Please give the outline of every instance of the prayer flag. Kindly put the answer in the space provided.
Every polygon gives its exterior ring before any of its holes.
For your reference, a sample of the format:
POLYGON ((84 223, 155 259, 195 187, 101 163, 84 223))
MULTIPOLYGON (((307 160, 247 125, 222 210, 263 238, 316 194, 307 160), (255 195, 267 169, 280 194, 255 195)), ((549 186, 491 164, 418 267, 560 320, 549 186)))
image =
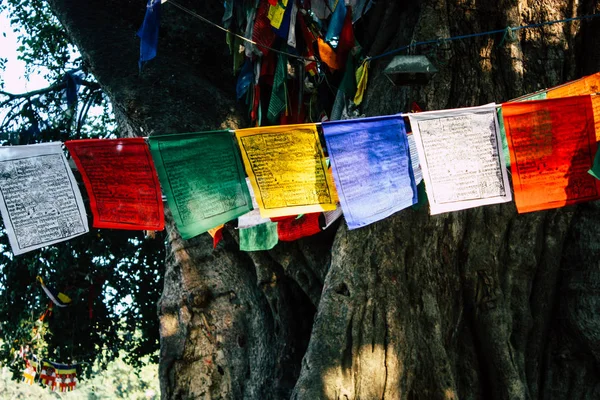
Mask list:
POLYGON ((597 147, 591 98, 589 95, 545 100, 503 104, 503 112, 506 131, 511 157, 513 161, 512 174, 517 210, 521 213, 560 207, 585 201, 595 200, 599 198, 600 182, 586 172, 592 167, 597 147))
POLYGON ((45 143, 25 146, 0 146, 0 209, 12 249, 15 255, 64 241, 88 232, 88 223, 82 198, 76 181, 61 148, 61 143, 45 143))
MULTIPOLYGON (((576 96, 600 93, 600 71, 598 73, 558 86, 547 91, 547 98, 550 99, 565 97, 576 96)), ((596 95, 591 98, 595 122, 596 138, 596 142, 600 141, 600 96, 596 95)))
POLYGON ((327 167, 314 123, 294 125, 263 127, 237 130, 236 135, 239 142, 245 168, 252 185, 262 217, 275 217, 331 210, 335 209, 335 202, 333 184, 327 172, 327 167))
POLYGON ((333 174, 341 204, 349 229, 362 227, 385 218, 400 210, 408 207, 417 202, 417 194, 411 161, 409 155, 409 147, 403 119, 400 115, 327 122, 322 124, 332 167, 333 174))
POLYGON ((244 170, 232 135, 228 130, 149 137, 150 148, 163 189, 166 195, 168 204, 182 237, 188 239, 203 233, 216 226, 236 218, 252 209, 251 200, 245 182, 244 170))
POLYGON ((269 218, 265 218, 261 217, 259 207, 251 184, 249 178, 246 178, 246 183, 252 200, 253 210, 243 215, 238 218, 238 228, 247 228, 268 222, 272 222, 269 218))
POLYGON ((239 229, 239 236, 240 250, 245 251, 252 251, 269 250, 273 248, 278 242, 277 223, 271 222, 266 223, 248 228, 239 229))
POLYGON ((274 218, 273 221, 278 223, 277 228, 278 236, 280 241, 294 241, 305 237, 314 235, 321 232, 320 217, 322 213, 311 213, 298 216, 294 216, 274 218))
POLYGON ((366 89, 368 81, 368 69, 370 65, 369 61, 364 61, 361 65, 356 71, 357 90, 354 99, 354 104, 359 105, 363 102, 364 93, 366 89))
POLYGON ((336 5, 329 23, 327 31, 325 37, 326 42, 333 44, 335 43, 336 48, 344 23, 345 18, 346 20, 346 8, 345 1, 341 0, 337 0, 337 5, 336 5))
POLYGON ((507 172, 502 152, 495 103, 484 106, 409 114, 409 118, 416 144, 427 190, 431 214, 437 214, 491 204, 496 204, 511 201, 511 195, 507 172))
POLYGON ((137 33, 141 40, 140 43, 140 54, 139 67, 141 68, 143 63, 156 57, 157 51, 160 20, 161 8, 161 0, 148 0, 145 16, 142 25, 137 33))
POLYGON ((81 174, 90 199, 90 206, 94 219, 93 226, 99 228, 134 230, 151 230, 155 231, 164 229, 164 214, 161 190, 154 164, 148 146, 143 138, 127 138, 123 139, 102 140, 94 139, 71 141, 65 143, 81 174))
POLYGON ((287 100, 286 93, 287 63, 287 58, 285 54, 277 54, 277 63, 273 79, 273 84, 271 96, 268 108, 268 120, 273 123, 277 123, 279 115, 286 109, 287 100))
MULTIPOLYGON (((505 161, 507 167, 511 166, 510 153, 508 147, 508 142, 507 142, 503 116, 502 107, 499 107, 497 110, 499 127, 500 131, 500 135, 502 142, 502 148, 505 161)), ((535 100, 541 100, 546 99, 546 92, 537 93, 528 95, 511 101, 512 102, 517 102, 535 100)))

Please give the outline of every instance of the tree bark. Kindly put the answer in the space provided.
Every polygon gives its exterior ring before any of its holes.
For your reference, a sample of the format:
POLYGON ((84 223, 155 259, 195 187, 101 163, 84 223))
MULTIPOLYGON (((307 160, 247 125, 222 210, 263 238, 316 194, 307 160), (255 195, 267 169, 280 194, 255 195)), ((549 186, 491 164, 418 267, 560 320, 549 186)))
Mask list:
MULTIPOLYGON (((344 222, 321 234, 292 243, 282 243, 270 252, 240 253, 235 229, 227 229, 223 243, 214 251, 208 234, 184 242, 169 217, 165 286, 158 308, 161 329, 160 378, 163 399, 471 399, 600 399, 600 288, 599 207, 597 202, 548 211, 518 215, 513 203, 433 216, 425 209, 409 209, 360 230, 348 231, 344 222)), ((164 3, 158 57, 138 72, 139 41, 134 35, 144 16, 143 3, 112 0, 48 0, 82 53, 85 61, 111 99, 125 136, 139 136, 245 126, 244 117, 235 104, 235 83, 222 33, 164 3)), ((592 20, 517 31, 515 37, 485 36, 415 49, 433 60, 439 71, 426 86, 392 87, 382 72, 390 59, 373 60, 363 112, 372 116, 408 111, 412 101, 429 110, 500 102, 600 70, 600 21, 592 20)), ((600 12, 596 0, 527 2, 523 0, 422 0, 405 5, 391 0, 382 0, 359 22, 357 34, 367 54, 375 54, 416 41, 491 30, 600 12)), ((222 18, 221 2, 180 2, 216 22, 222 18)))

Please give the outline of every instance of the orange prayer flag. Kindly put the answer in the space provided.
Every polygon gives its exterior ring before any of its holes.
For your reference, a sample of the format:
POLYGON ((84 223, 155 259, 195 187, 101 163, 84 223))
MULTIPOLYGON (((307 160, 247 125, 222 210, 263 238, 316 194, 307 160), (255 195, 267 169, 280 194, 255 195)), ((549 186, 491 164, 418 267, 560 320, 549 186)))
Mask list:
POLYGON ((597 200, 600 196, 600 181, 586 172, 591 168, 597 148, 591 99, 589 95, 546 100, 506 103, 502 105, 505 125, 511 160, 513 160, 512 173, 516 205, 519 213, 554 208, 586 201, 597 200))
POLYGON ((322 38, 318 38, 318 45, 319 53, 321 60, 331 68, 331 69, 336 70, 341 68, 339 64, 337 55, 330 45, 325 42, 322 38))
MULTIPOLYGON (((547 99, 576 96, 600 93, 600 72, 585 77, 548 90, 547 95, 547 99)), ((594 115, 596 135, 596 141, 600 141, 600 96, 592 96, 592 103, 594 115)))

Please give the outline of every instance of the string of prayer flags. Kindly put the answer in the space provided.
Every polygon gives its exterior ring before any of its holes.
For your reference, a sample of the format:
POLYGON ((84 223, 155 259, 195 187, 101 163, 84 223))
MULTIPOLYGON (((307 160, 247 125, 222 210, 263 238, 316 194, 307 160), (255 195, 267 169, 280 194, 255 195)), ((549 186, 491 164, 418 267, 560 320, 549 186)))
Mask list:
POLYGON ((77 371, 75 365, 69 365, 56 363, 44 360, 42 362, 40 374, 40 383, 47 386, 51 391, 68 392, 75 390, 77 382, 77 371))
POLYGON ((409 147, 403 119, 400 115, 327 122, 322 125, 332 167, 333 174, 341 204, 349 229, 356 229, 385 218, 417 202, 417 192, 409 152, 409 147))
POLYGON ((240 147, 245 168, 253 188, 262 217, 275 217, 325 211, 335 209, 334 186, 329 175, 315 124, 293 125, 264 127, 236 130, 236 134, 240 147))
POLYGON ((164 229, 164 214, 161 190, 154 164, 148 146, 143 138, 127 138, 125 139, 87 140, 67 141, 65 144, 81 174, 90 199, 90 206, 94 219, 93 226, 98 228, 157 231, 164 229))
POLYGON ((144 62, 146 62, 156 57, 157 51, 161 9, 161 0, 148 0, 145 16, 142 24, 137 34, 140 39, 140 53, 139 68, 141 69, 144 62))
POLYGON ((279 241, 294 241, 306 237, 314 235, 322 231, 320 223, 320 219, 321 213, 310 213, 299 216, 294 216, 273 218, 273 222, 277 222, 277 229, 279 241))
POLYGON ((73 238, 88 232, 88 222, 80 191, 59 143, 45 143, 25 146, 0 146, 0 210, 14 255, 16 255, 73 238))
MULTIPOLYGON (((558 86, 547 91, 547 98, 551 99, 567 97, 600 93, 600 72, 587 76, 577 80, 558 86)), ((591 100, 592 104, 595 123, 596 135, 596 141, 600 141, 600 96, 592 96, 591 100)))
POLYGON ((240 250, 245 251, 254 251, 269 250, 273 248, 279 241, 277 229, 277 223, 273 222, 269 222, 262 224, 247 228, 239 229, 239 236, 240 250))
POLYGON ((503 114, 512 164, 512 174, 516 205, 519 213, 548 209, 598 199, 600 192, 600 182, 587 172, 592 165, 597 148, 591 95, 503 104, 503 114))
POLYGON ((228 131, 205 132, 149 137, 149 144, 161 184, 174 219, 182 237, 188 239, 203 233, 216 226, 223 224, 244 214, 252 209, 251 199, 246 185, 243 167, 232 134, 228 131))
POLYGON ((52 288, 45 285, 43 279, 39 276, 37 276, 36 279, 40 284, 43 290, 48 297, 53 303, 59 307, 66 307, 72 302, 71 298, 67 295, 52 288))
POLYGON ((431 214, 461 210, 474 207, 511 201, 511 195, 507 172, 502 152, 497 119, 496 106, 494 103, 483 106, 441 111, 432 111, 410 114, 409 118, 416 143, 427 191, 431 214))

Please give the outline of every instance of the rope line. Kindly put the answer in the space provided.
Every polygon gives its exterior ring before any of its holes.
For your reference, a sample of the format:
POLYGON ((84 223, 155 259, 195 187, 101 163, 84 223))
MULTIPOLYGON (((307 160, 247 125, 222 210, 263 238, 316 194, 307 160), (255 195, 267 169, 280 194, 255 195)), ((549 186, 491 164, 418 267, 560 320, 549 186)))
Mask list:
POLYGON ((599 13, 557 20, 547 21, 539 23, 520 26, 501 29, 477 33, 467 34, 444 38, 442 38, 413 43, 388 51, 378 55, 367 57, 368 60, 372 60, 398 53, 399 52, 419 46, 434 44, 438 44, 449 41, 453 41, 467 39, 475 37, 494 35, 501 33, 505 33, 503 40, 505 39, 508 32, 513 32, 525 29, 529 29, 561 23, 563 23, 600 17, 600 13, 599 13))
POLYGON ((202 16, 194 11, 187 8, 171 0, 167 0, 166 2, 169 3, 192 16, 197 18, 206 23, 227 33, 231 34, 240 39, 255 46, 262 47, 269 50, 277 53, 286 55, 293 58, 305 61, 319 61, 317 60, 308 58, 300 56, 283 51, 270 47, 238 34, 222 26, 217 24, 202 16))
MULTIPOLYGON (((365 57, 365 60, 369 61, 395 54, 408 49, 412 50, 420 46, 467 39, 484 36, 489 36, 504 33, 502 40, 502 44, 509 33, 525 29, 529 29, 558 24, 595 18, 600 17, 600 13, 549 21, 538 23, 500 29, 483 32, 460 35, 450 37, 433 39, 419 42, 411 42, 411 44, 402 46, 388 51, 378 55, 365 57)), ((262 44, 238 34, 210 20, 172 0, 167 0, 166 2, 196 18, 210 25, 234 36, 246 42, 299 60, 308 61, 318 61, 318 60, 301 56, 276 49, 262 44)))

